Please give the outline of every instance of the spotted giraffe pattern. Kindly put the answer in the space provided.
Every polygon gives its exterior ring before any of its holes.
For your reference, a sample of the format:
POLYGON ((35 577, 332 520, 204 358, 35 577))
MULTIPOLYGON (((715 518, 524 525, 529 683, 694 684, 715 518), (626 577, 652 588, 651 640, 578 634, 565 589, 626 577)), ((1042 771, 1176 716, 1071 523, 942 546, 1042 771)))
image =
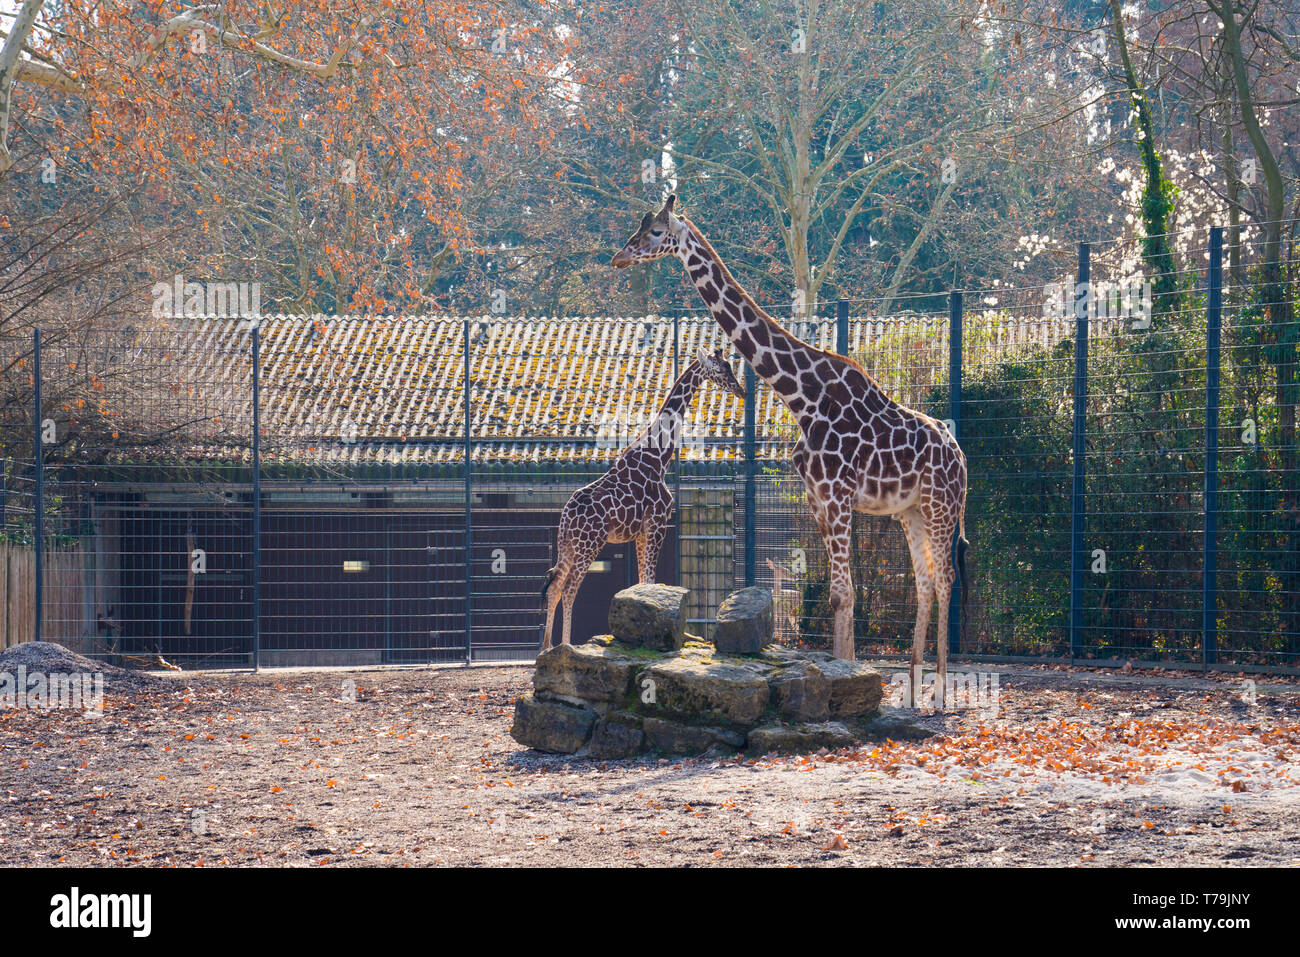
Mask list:
POLYGON ((854 659, 851 533, 854 511, 893 516, 900 522, 909 547, 919 600, 911 651, 914 702, 932 606, 938 599, 938 689, 946 677, 948 606, 956 571, 948 553, 955 532, 959 530, 958 560, 964 567, 967 470, 963 452, 941 421, 897 403, 852 359, 812 347, 791 334, 757 306, 695 225, 674 213, 675 195, 656 213, 650 213, 611 263, 617 269, 671 255, 678 257, 718 324, 759 377, 772 387, 797 420, 801 433, 791 460, 805 487, 807 500, 828 553, 831 574, 830 601, 834 616, 834 655, 854 659))
POLYGON ((542 650, 550 649, 556 606, 562 603, 562 644, 570 644, 573 602, 589 568, 606 543, 635 542, 640 583, 652 583, 674 502, 664 477, 676 449, 685 417, 698 386, 706 380, 743 399, 745 394, 721 349, 712 354, 700 351, 675 382, 654 420, 599 479, 575 491, 562 510, 558 533, 558 561, 549 571, 542 592, 547 610, 542 650))

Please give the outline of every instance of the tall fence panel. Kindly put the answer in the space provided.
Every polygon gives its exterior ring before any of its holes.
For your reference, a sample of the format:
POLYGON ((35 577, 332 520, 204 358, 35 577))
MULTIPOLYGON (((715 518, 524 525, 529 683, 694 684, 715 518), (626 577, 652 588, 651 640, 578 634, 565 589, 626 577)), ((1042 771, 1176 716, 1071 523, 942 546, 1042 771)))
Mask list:
POLYGON ((1071 548, 1071 431, 1074 322, 1063 314, 1044 315, 1038 290, 1010 289, 983 296, 965 296, 960 440, 968 465, 967 527, 970 619, 961 646, 966 653, 1063 656, 1069 652, 1071 548))
MULTIPOLYGON (((1219 662, 1229 666, 1300 665, 1300 458, 1297 451, 1296 416, 1296 358, 1298 331, 1294 285, 1262 283, 1260 231, 1247 229, 1236 239, 1230 229, 1225 234, 1218 466, 1217 574, 1215 582, 1219 662)), ((1280 274, 1294 283, 1300 266, 1294 255, 1280 264, 1280 274)), ((1282 232, 1294 232, 1294 223, 1287 223, 1282 232)))
MULTIPOLYGON (((38 378, 32 337, 0 338, 16 387, 1 409, 0 580, 5 646, 40 636, 108 660, 169 661, 188 667, 326 664, 402 664, 526 660, 536 654, 544 619, 542 584, 557 560, 560 508, 648 427, 676 377, 701 349, 735 353, 711 317, 264 317, 254 326, 237 320, 154 320, 137 329, 44 331, 38 378)), ((945 637, 960 653, 1275 668, 1300 664, 1300 491, 1296 483, 1294 294, 1254 280, 1257 251, 1245 241, 1216 252, 1208 241, 1183 249, 1184 268, 1160 283, 1146 276, 1132 244, 1090 244, 1086 284, 1062 251, 1059 283, 907 300, 878 316, 871 302, 843 302, 836 316, 779 317, 793 333, 819 348, 849 353, 893 398, 954 428, 969 465, 967 625, 945 637)), ((658 565, 658 579, 689 585, 689 630, 707 638, 726 593, 751 581, 774 588, 778 639, 826 647, 832 633, 826 555, 789 458, 799 431, 782 402, 759 381, 748 404, 708 383, 700 386, 663 475, 677 502, 658 565)), ((855 630, 860 655, 904 653, 910 645, 917 599, 907 544, 892 517, 860 515, 854 529, 855 630)), ((609 598, 638 577, 635 542, 614 542, 591 565, 574 608, 574 639, 606 630, 609 598)))
POLYGON ((173 327, 62 332, 43 335, 44 478, 45 533, 40 542, 45 566, 42 637, 109 660, 157 665, 160 658, 183 667, 250 665, 253 633, 252 585, 251 415, 249 329, 230 340, 216 335, 217 325, 196 321, 173 327))

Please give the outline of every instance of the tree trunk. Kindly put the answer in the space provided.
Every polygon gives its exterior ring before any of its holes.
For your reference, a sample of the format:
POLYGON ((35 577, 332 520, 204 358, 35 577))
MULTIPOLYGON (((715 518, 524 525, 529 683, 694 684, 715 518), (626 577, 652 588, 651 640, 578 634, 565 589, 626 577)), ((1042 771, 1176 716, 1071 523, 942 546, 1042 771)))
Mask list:
POLYGON ((1165 177, 1155 142, 1154 128, 1144 89, 1138 80, 1128 48, 1122 17, 1120 0, 1110 0, 1117 46, 1132 104, 1137 114, 1137 123, 1141 136, 1137 144, 1146 177, 1142 207, 1145 237, 1143 247, 1144 258, 1153 275, 1154 306, 1156 314, 1168 314, 1176 308, 1176 276, 1168 239, 1168 222, 1172 212, 1171 189, 1165 177))
POLYGON ((1276 378, 1275 394, 1280 424, 1279 451, 1281 522, 1284 538, 1279 574, 1283 588, 1283 627, 1289 652, 1300 650, 1300 496, 1297 484, 1295 359, 1296 353, 1296 328, 1292 321, 1293 307, 1282 265, 1282 237, 1285 206, 1283 178, 1277 160, 1260 126, 1253 99, 1233 0, 1223 0, 1219 8, 1210 0, 1210 5, 1223 22, 1224 51, 1230 63, 1243 125, 1266 181, 1266 214, 1262 292, 1271 327, 1276 378))
POLYGON ((45 0, 25 0, 13 21, 9 34, 0 50, 0 173, 7 171, 12 164, 12 157, 8 148, 7 134, 11 104, 11 93, 19 67, 22 49, 32 31, 43 6, 45 0))

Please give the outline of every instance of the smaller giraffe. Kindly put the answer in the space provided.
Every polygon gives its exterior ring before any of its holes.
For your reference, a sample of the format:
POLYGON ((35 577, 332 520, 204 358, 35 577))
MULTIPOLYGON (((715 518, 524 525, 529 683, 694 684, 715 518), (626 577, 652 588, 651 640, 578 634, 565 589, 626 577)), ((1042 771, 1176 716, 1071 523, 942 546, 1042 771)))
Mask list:
POLYGON ((570 644, 573 601, 588 569, 606 543, 635 542, 640 583, 652 583, 674 502, 664 477, 680 437, 683 420, 698 387, 704 379, 743 399, 745 395, 721 349, 710 355, 702 349, 674 383, 659 412, 646 430, 620 454, 611 468, 599 479, 575 491, 562 510, 558 534, 558 562, 548 571, 542 591, 547 612, 542 652, 550 648, 556 605, 563 602, 562 644, 570 644))

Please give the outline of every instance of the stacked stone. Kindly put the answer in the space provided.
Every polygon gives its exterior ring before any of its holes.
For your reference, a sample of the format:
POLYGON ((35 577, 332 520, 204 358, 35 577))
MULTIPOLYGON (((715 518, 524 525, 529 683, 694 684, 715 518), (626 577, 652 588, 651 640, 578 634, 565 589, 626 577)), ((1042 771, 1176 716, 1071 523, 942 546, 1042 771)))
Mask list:
POLYGON ((822 652, 801 652, 774 645, 772 595, 766 588, 747 588, 730 595, 719 610, 715 644, 694 639, 686 633, 687 588, 657 585, 637 585, 616 594, 610 609, 610 633, 580 645, 557 646, 537 658, 533 691, 518 700, 511 735, 522 745, 544 751, 612 760, 647 752, 670 754, 749 751, 759 753, 845 747, 870 734, 872 720, 878 720, 883 689, 880 673, 864 663, 838 660, 822 652))

